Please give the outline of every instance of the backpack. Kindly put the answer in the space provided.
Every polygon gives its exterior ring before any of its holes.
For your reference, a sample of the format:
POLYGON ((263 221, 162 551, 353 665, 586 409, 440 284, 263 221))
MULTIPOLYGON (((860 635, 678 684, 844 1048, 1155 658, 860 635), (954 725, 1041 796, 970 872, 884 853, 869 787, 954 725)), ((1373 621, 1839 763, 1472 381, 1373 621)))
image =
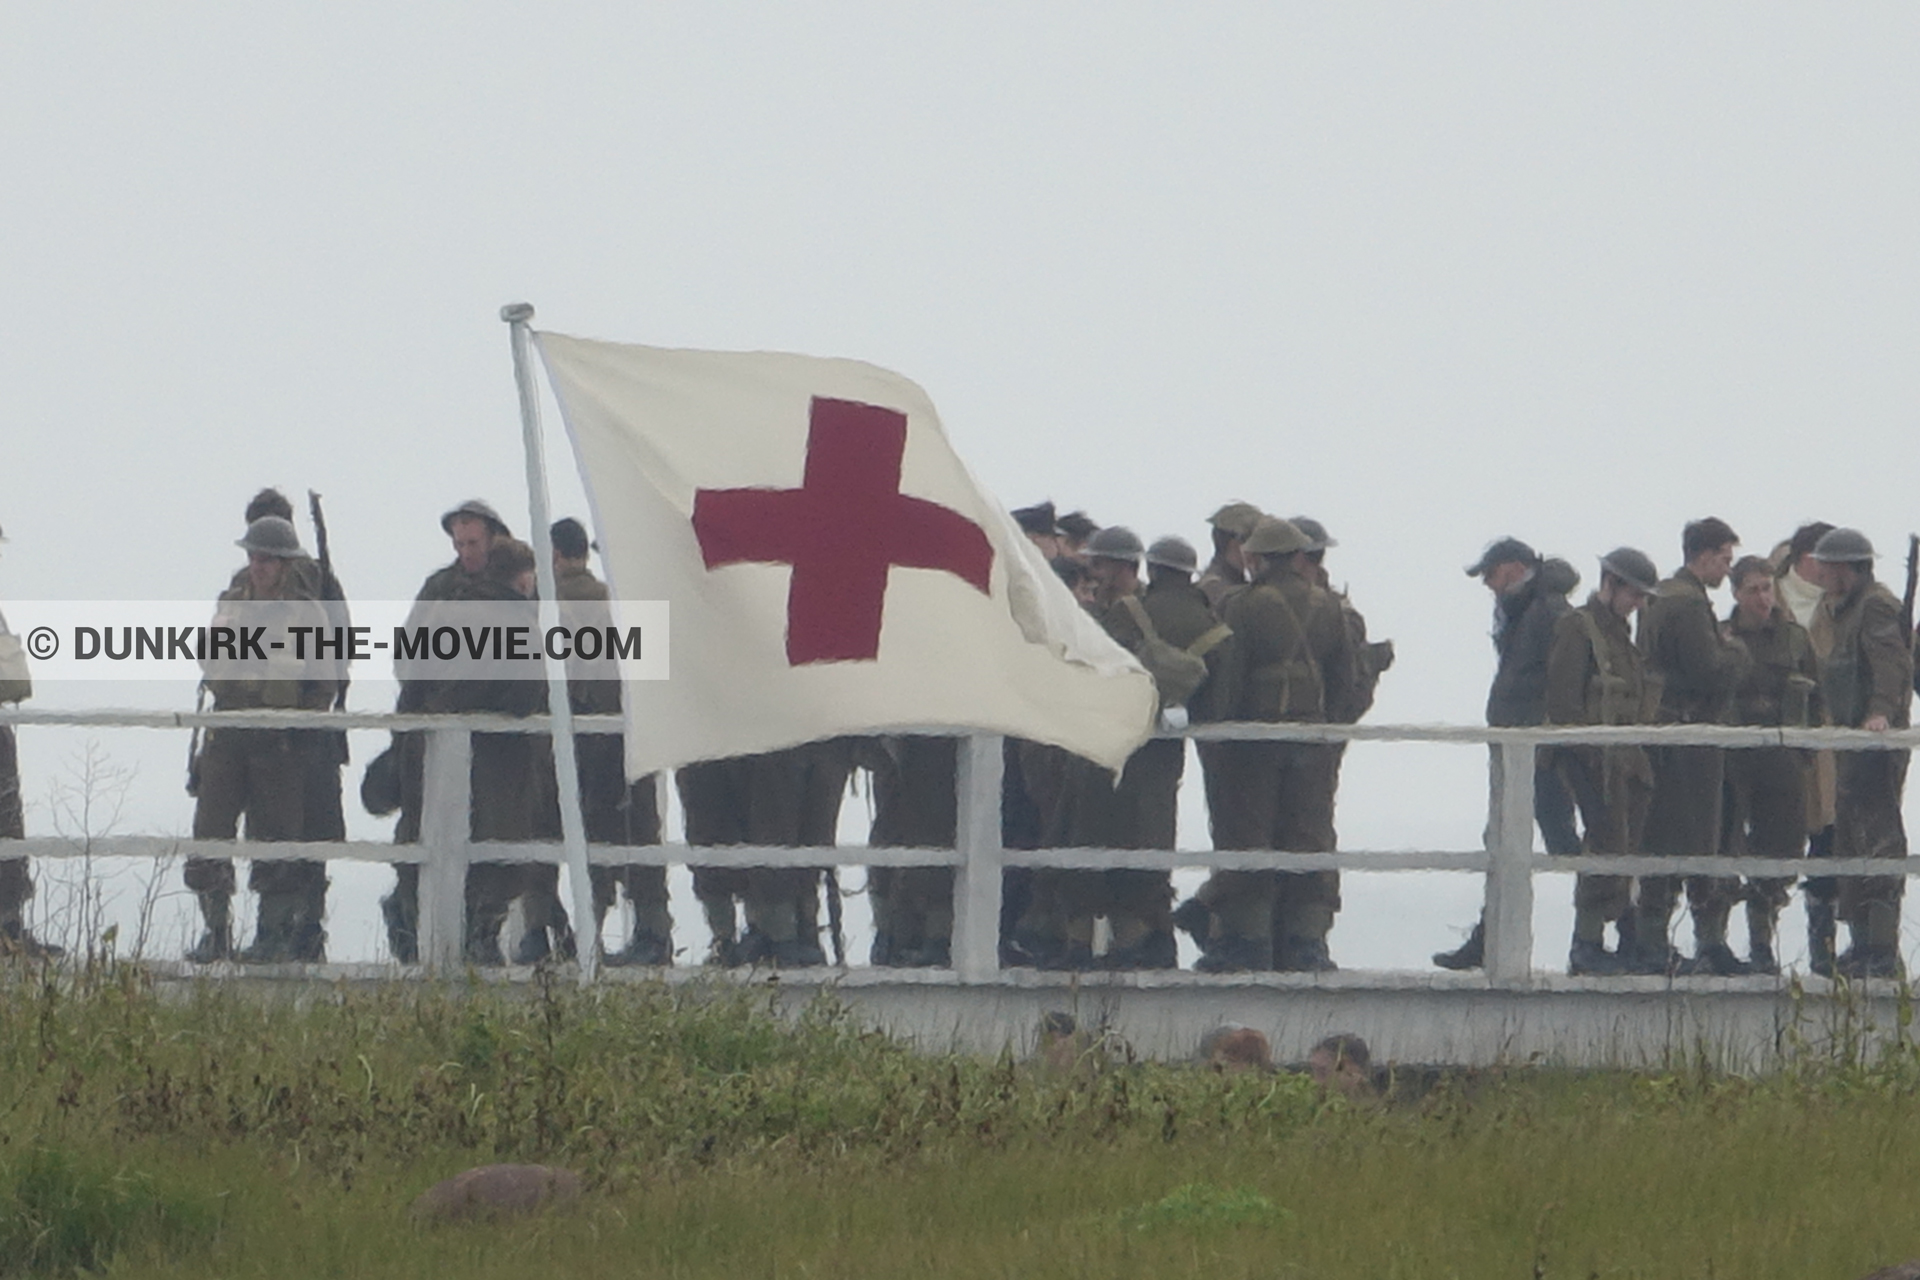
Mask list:
POLYGON ((1141 600, 1127 595, 1121 602, 1143 634, 1144 639, 1134 654, 1154 678, 1163 709, 1184 706, 1207 678, 1208 668, 1205 656, 1233 633, 1224 623, 1217 624, 1183 648, 1161 638, 1141 600))

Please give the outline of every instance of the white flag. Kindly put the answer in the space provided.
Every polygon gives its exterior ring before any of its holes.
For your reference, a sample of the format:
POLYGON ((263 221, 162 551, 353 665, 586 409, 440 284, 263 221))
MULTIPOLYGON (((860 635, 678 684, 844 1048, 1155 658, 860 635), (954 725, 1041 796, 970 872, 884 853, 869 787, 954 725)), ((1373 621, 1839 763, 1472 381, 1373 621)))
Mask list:
POLYGON ((1150 733, 1158 704, 1150 675, 1085 613, 1000 505, 983 491, 951 448, 926 393, 899 375, 854 361, 777 354, 682 351, 597 342, 546 333, 535 335, 586 483, 614 600, 665 600, 670 618, 670 675, 661 680, 626 680, 627 763, 630 776, 700 760, 756 753, 836 736, 938 726, 980 729, 1056 744, 1117 770, 1150 733))

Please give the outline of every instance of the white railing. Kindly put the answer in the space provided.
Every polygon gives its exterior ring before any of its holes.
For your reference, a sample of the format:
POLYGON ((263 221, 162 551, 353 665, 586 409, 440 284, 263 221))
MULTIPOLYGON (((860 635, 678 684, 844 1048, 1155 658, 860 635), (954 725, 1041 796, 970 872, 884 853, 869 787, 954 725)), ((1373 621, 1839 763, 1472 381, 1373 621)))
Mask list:
MULTIPOLYGON (((1920 730, 1867 731, 1688 726, 1550 729, 1399 725, 1313 725, 1237 723, 1197 726, 1177 735, 1201 741, 1377 742, 1485 745, 1498 754, 1500 767, 1491 771, 1486 847, 1470 851, 1341 851, 1321 853, 1199 850, 1005 849, 1001 828, 1002 738, 932 727, 912 732, 965 737, 957 778, 958 822, 954 849, 861 847, 826 854, 818 847, 589 845, 589 862, 606 865, 813 866, 839 862, 872 866, 953 866, 954 872, 953 980, 966 985, 998 982, 1002 873, 1009 866, 1052 868, 1230 869, 1478 872, 1485 875, 1485 982, 1498 989, 1523 990, 1533 985, 1533 877, 1540 872, 1639 875, 1781 876, 1814 873, 1824 877, 1911 874, 1912 863, 1881 860, 1549 855, 1534 850, 1534 751, 1557 745, 1702 745, 1737 749, 1781 746, 1838 750, 1905 750, 1920 746, 1920 730)), ((457 967, 462 954, 465 870, 470 861, 566 862, 560 842, 473 842, 469 822, 472 733, 550 733, 549 718, 278 711, 221 712, 49 711, 0 706, 0 723, 27 726, 172 729, 265 728, 420 731, 426 734, 421 836, 417 845, 382 842, 228 842, 148 836, 105 836, 79 844, 63 837, 36 837, 0 843, 0 856, 230 857, 420 863, 420 954, 427 967, 457 967)), ((573 721, 577 733, 620 733, 619 717, 590 715, 573 721)))

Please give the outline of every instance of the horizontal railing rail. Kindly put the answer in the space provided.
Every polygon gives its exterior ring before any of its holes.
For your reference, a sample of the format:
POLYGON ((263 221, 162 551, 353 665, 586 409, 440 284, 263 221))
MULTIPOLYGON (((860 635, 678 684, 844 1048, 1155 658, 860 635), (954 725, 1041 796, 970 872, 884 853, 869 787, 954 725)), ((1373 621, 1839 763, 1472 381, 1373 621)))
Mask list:
MULTIPOLYGON (((1162 735, 1205 742, 1388 743, 1486 746, 1494 758, 1485 848, 1466 851, 1382 851, 1154 850, 1082 848, 1008 849, 1001 839, 1001 738, 944 727, 902 726, 884 732, 965 738, 957 775, 958 835, 954 848, 702 846, 671 842, 641 846, 590 844, 587 859, 597 865, 752 867, 846 864, 953 867, 955 874, 954 972, 962 982, 994 981, 999 975, 1001 872, 1008 867, 1270 870, 1443 871, 1477 873, 1486 876, 1486 977, 1496 987, 1523 988, 1531 984, 1533 876, 1540 873, 1748 876, 1877 876, 1914 874, 1912 861, 1694 856, 1546 855, 1533 849, 1533 758, 1537 749, 1584 746, 1716 746, 1730 749, 1905 750, 1920 746, 1920 729, 1871 731, 1702 725, 1506 728, 1439 725, 1324 725, 1233 722, 1201 725, 1162 735)), ((261 860, 312 859, 421 864, 422 955, 430 965, 458 964, 464 931, 464 869, 473 862, 566 862, 560 841, 475 841, 468 825, 472 733, 551 733, 548 716, 446 715, 276 710, 220 711, 55 710, 0 706, 0 723, 24 727, 159 729, 304 729, 420 732, 426 739, 421 840, 411 845, 368 841, 228 842, 150 835, 36 836, 0 842, 0 854, 37 857, 242 857, 261 860)), ((572 721, 575 733, 618 734, 624 726, 618 716, 581 716, 572 721)))

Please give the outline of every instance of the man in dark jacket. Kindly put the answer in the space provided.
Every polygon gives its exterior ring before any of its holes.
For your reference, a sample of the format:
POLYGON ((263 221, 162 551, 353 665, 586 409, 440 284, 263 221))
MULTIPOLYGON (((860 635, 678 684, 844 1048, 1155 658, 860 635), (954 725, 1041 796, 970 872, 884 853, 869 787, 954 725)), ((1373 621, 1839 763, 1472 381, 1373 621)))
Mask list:
MULTIPOLYGON (((1486 722, 1493 727, 1532 727, 1545 723, 1547 661, 1556 624, 1572 607, 1567 597, 1580 580, 1577 571, 1562 559, 1543 560, 1526 542, 1508 536, 1491 543, 1466 573, 1481 580, 1495 597, 1493 639, 1499 661, 1486 703, 1486 722)), ((1535 753, 1534 812, 1549 854, 1578 854, 1581 844, 1573 819, 1573 800, 1545 751, 1535 753)), ((1459 971, 1481 967, 1484 959, 1484 919, 1459 948, 1433 956, 1437 966, 1459 971)), ((1490 768, 1499 770, 1501 757, 1497 751, 1491 753, 1490 768)))

